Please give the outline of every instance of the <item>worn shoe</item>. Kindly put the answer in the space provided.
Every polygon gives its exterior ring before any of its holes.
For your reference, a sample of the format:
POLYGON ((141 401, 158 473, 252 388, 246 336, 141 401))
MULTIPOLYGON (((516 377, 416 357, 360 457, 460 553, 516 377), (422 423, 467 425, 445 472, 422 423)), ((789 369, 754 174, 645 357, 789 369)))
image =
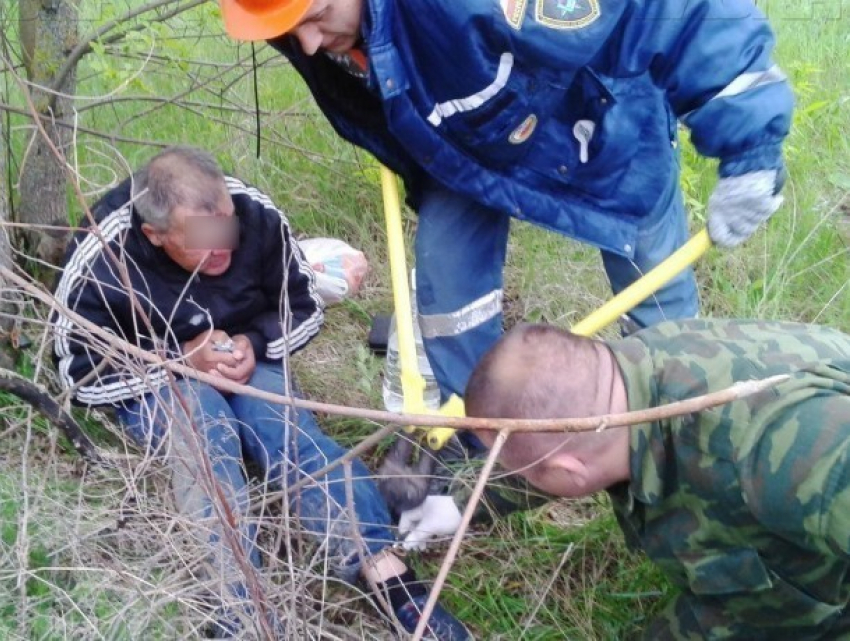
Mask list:
POLYGON ((241 621, 228 610, 221 609, 216 613, 214 621, 209 621, 201 628, 201 637, 205 639, 221 640, 226 639, 231 639, 237 636, 242 632, 243 628, 241 621))
MULTIPOLYGON (((465 626, 437 602, 432 612, 423 638, 433 641, 471 641, 473 638, 465 626)), ((406 631, 412 634, 419 623, 428 595, 424 594, 413 598, 400 607, 395 613, 399 621, 406 631)))
MULTIPOLYGON (((215 611, 213 620, 207 622, 200 630, 201 638, 208 639, 221 640, 239 638, 244 638, 247 634, 250 638, 254 638, 261 633, 256 621, 252 621, 253 611, 239 615, 231 608, 221 607, 215 611)), ((287 639, 286 627, 276 614, 269 612, 268 617, 269 627, 275 639, 287 639)))

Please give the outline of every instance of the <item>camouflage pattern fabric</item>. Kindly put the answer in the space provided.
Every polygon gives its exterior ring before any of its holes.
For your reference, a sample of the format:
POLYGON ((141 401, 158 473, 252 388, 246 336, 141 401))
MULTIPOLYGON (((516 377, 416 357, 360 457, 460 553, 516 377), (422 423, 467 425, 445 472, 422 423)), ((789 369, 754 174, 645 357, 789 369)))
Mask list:
POLYGON ((723 389, 734 382, 788 373, 792 379, 769 391, 700 413, 631 428, 631 482, 610 489, 617 518, 631 546, 642 548, 683 592, 646 632, 645 639, 730 639, 763 640, 850 639, 850 573, 850 336, 822 327, 776 322, 695 320, 662 324, 610 344, 624 375, 631 409, 647 408, 723 389))

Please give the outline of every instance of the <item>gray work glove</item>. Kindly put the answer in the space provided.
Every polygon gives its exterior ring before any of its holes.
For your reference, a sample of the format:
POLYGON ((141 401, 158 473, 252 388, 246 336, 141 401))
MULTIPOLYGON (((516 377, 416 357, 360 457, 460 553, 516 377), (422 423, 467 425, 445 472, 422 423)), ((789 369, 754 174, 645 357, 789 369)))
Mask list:
POLYGON ((718 246, 727 248, 736 246, 742 243, 752 235, 760 224, 767 220, 781 205, 783 198, 779 193, 784 183, 784 170, 760 170, 738 176, 720 178, 708 202, 708 231, 713 242, 718 246))

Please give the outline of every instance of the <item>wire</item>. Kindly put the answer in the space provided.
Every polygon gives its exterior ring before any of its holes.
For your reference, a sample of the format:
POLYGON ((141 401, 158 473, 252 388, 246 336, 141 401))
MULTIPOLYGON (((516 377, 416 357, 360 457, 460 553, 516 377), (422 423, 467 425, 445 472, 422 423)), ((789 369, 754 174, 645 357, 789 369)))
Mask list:
POLYGON ((256 124, 256 156, 259 160, 261 153, 261 119, 259 103, 258 82, 257 64, 256 53, 254 42, 251 42, 252 66, 253 80, 254 100, 256 124))

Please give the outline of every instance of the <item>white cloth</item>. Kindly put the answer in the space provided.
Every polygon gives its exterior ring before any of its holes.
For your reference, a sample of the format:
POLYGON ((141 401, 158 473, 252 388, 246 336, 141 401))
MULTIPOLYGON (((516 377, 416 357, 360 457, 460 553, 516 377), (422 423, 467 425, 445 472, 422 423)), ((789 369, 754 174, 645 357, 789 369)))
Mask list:
POLYGON ((356 294, 368 270, 368 263, 364 254, 341 240, 332 238, 310 238, 298 242, 307 260, 315 270, 317 290, 325 305, 337 303, 356 294))

